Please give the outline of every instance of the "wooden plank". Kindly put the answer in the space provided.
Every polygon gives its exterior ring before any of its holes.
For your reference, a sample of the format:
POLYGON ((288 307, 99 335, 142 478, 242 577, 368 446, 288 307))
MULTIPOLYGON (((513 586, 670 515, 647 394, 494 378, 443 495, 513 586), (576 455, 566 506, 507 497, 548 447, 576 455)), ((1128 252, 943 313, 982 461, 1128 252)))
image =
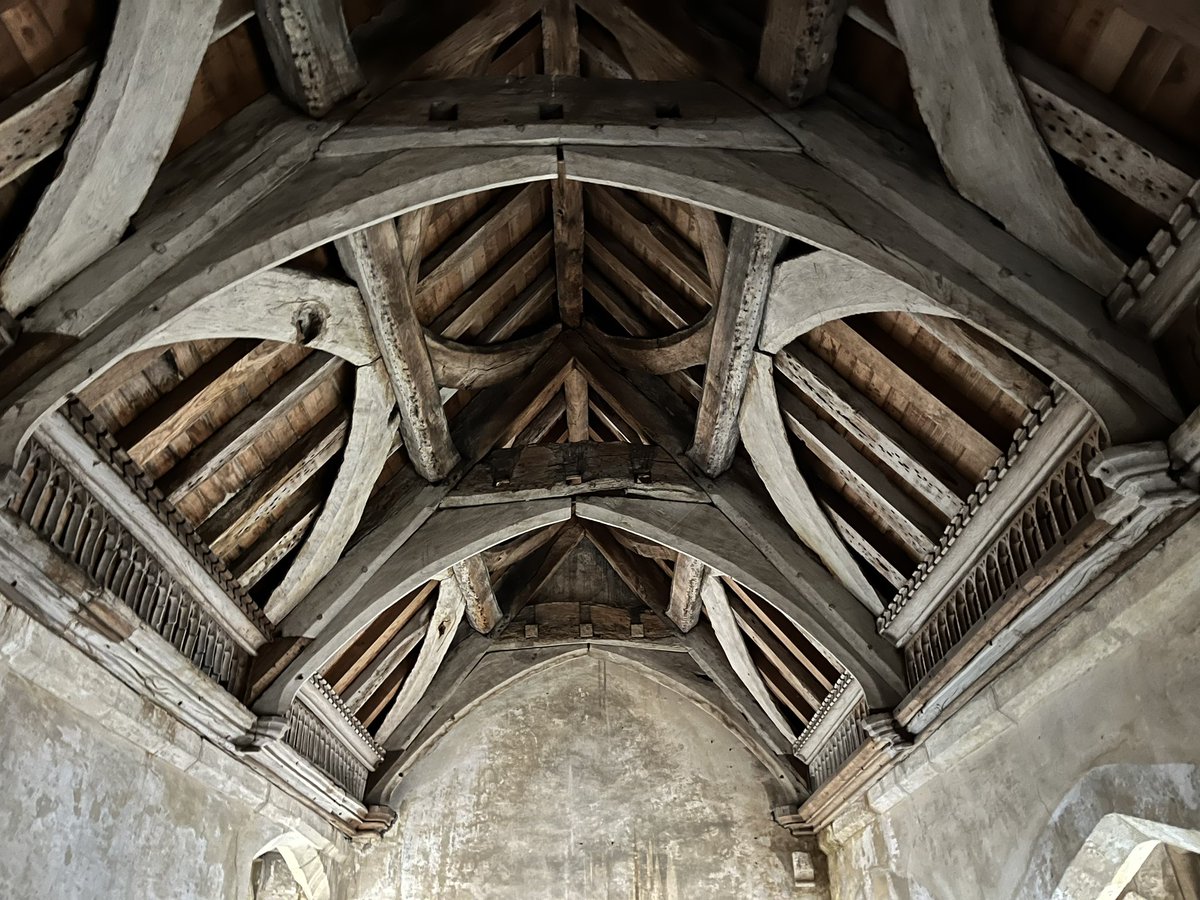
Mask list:
POLYGON ((588 440, 588 389, 586 377, 576 368, 572 368, 564 383, 568 437, 570 442, 582 442, 588 440))
POLYGON ((791 725, 776 705, 748 651, 741 631, 737 624, 724 587, 716 575, 708 571, 702 579, 703 604, 714 633, 732 668, 751 695, 790 744, 795 742, 796 735, 791 725))
POLYGON ((746 394, 739 420, 741 436, 754 466, 773 501, 795 533, 856 598, 876 615, 883 611, 883 605, 880 597, 832 526, 796 464, 781 420, 770 359, 764 355, 755 353, 749 374, 746 394))
POLYGON ((1047 392, 1047 386, 1003 348, 984 336, 974 334, 958 321, 942 316, 921 316, 916 318, 921 328, 931 333, 944 345, 1007 396, 1029 409, 1033 409, 1047 392))
POLYGON ((703 602, 701 597, 702 587, 707 578, 711 577, 711 571, 703 562, 685 554, 679 553, 676 558, 671 584, 667 616, 685 633, 691 630, 698 623, 703 602))
POLYGON ((862 508, 904 547, 914 561, 922 559, 933 547, 943 528, 934 518, 830 426, 809 409, 799 398, 786 392, 780 396, 780 406, 785 424, 819 461, 846 482, 854 503, 862 508))
POLYGON ((488 324, 478 333, 477 340, 484 345, 507 340, 515 333, 548 314, 552 307, 552 301, 556 291, 556 279, 555 272, 547 268, 531 283, 488 324))
MULTIPOLYGON (((556 278, 560 317, 567 327, 579 327, 582 318, 583 306, 584 207, 582 183, 567 178, 565 164, 560 159, 557 179, 553 182, 552 191, 553 204, 556 278)), ((553 4, 569 6, 574 11, 574 4, 558 0, 549 0, 553 4)))
POLYGON ((838 32, 850 0, 768 0, 759 53, 757 80, 768 88, 776 97, 794 107, 824 92, 832 66, 838 32))
POLYGON ((545 0, 542 13, 543 56, 545 73, 549 75, 580 75, 580 52, 578 27, 574 0, 545 0))
POLYGON ((466 598, 458 580, 448 571, 441 580, 437 601, 417 658, 396 699, 376 731, 375 736, 379 742, 386 743, 398 726, 418 702, 432 680, 449 648, 465 610, 466 598))
POLYGON ((159 479, 158 486, 175 505, 270 430, 285 416, 323 383, 334 376, 343 364, 340 360, 320 354, 311 354, 301 361, 284 376, 197 446, 182 460, 159 479))
POLYGON ((121 3, 107 55, 78 128, 74 131, 63 167, 41 198, 30 222, 10 254, 0 280, 4 308, 15 315, 34 306, 118 243, 167 153, 213 29, 220 0, 133 0, 121 3))
POLYGON ((387 373, 381 360, 373 365, 362 367, 357 373, 350 429, 337 475, 322 508, 288 570, 267 601, 263 611, 274 621, 281 621, 334 565, 349 542, 393 445, 394 424, 391 417, 394 404, 387 373))
POLYGON ((762 321, 776 257, 784 245, 785 237, 777 231, 736 219, 731 230, 729 254, 721 289, 708 364, 705 371, 704 389, 696 419, 695 435, 688 455, 706 473, 714 477, 728 468, 736 451, 738 439, 738 416, 744 395, 749 370, 762 321))
POLYGON ((198 528, 198 533, 215 552, 224 557, 236 551, 246 534, 254 532, 258 523, 267 518, 278 514, 292 496, 342 449, 348 428, 348 418, 342 410, 335 410, 314 425, 289 446, 275 459, 212 510, 198 528))
POLYGON ((797 661, 778 638, 743 604, 729 600, 736 622, 748 639, 757 646, 763 654, 779 672, 788 685, 810 708, 806 711, 797 711, 805 724, 819 707, 828 690, 808 674, 804 667, 796 665, 797 661))
POLYGON ((259 24, 281 88, 285 96, 301 110, 314 117, 324 116, 337 103, 357 91, 364 81, 348 32, 341 0, 256 0, 259 24))
POLYGON ((401 252, 396 225, 390 220, 353 233, 337 240, 339 256, 360 288, 369 313, 383 360, 391 380, 393 393, 400 411, 400 428, 410 460, 419 473, 431 482, 441 481, 460 460, 450 437, 449 428, 435 380, 423 332, 414 309, 410 283, 401 252))
POLYGON ((833 418, 836 423, 857 440, 907 484, 912 485, 921 496, 948 519, 961 509, 963 497, 973 486, 951 469, 921 441, 908 433, 882 409, 864 396, 824 361, 797 342, 775 355, 775 366, 787 379, 833 418))
POLYGON ((999 219, 1010 231, 1101 294, 1108 294, 1119 281, 1125 266, 1098 235, 1068 195, 1028 109, 1008 63, 990 5, 982 0, 959 0, 930 9, 912 0, 888 0, 887 6, 908 65, 918 105, 952 182, 963 195, 999 219), (943 60, 958 60, 954 79, 946 79, 943 60))
POLYGON ((464 598, 466 617, 472 628, 483 635, 493 630, 502 617, 488 568, 481 555, 474 555, 451 567, 451 577, 455 579, 464 598))
POLYGON ((356 714, 392 676, 426 634, 431 614, 430 610, 422 610, 399 629, 377 653, 373 655, 357 677, 341 692, 348 708, 356 714))

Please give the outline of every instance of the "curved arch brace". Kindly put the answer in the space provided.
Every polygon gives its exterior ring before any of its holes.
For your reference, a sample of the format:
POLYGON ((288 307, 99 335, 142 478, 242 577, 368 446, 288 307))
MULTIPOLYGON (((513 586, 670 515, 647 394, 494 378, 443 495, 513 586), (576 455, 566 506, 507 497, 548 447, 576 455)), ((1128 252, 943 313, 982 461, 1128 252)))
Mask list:
MULTIPOLYGON (((746 728, 744 720, 723 701, 723 695, 708 682, 697 676, 689 684, 685 653, 612 647, 563 645, 536 652, 513 650, 497 650, 486 655, 438 713, 378 775, 372 790, 372 798, 393 808, 402 776, 420 758, 435 748, 453 729, 454 725, 485 701, 524 680, 544 673, 555 667, 586 656, 595 656, 630 669, 675 692, 716 719, 738 738, 773 777, 772 782, 797 790, 795 776, 746 728)), ((795 802, 795 794, 779 798, 781 803, 795 802)))
MULTIPOLYGON (((391 604, 458 563, 521 534, 566 520, 571 516, 571 498, 471 508, 451 508, 437 512, 383 564, 340 610, 319 612, 314 618, 319 620, 324 616, 327 623, 315 638, 260 698, 253 708, 263 714, 278 714, 287 710, 302 684, 319 671, 360 632, 391 604)), ((313 598, 311 593, 297 608, 297 613, 313 598)))
POLYGON ((697 504, 627 498, 592 498, 576 500, 576 514, 581 518, 628 531, 699 560, 712 569, 729 576, 756 593, 799 626, 840 661, 860 683, 872 708, 890 708, 906 690, 897 650, 875 632, 873 616, 847 595, 851 608, 836 609, 826 598, 807 597, 805 603, 797 602, 795 586, 715 507, 697 504))
POLYGON ((0 415, 0 464, 11 465, 41 418, 54 410, 67 395, 102 374, 126 353, 200 302, 286 260, 350 232, 410 210, 469 193, 558 176, 556 154, 541 148, 478 148, 414 150, 394 154, 316 160, 303 167, 217 237, 205 243, 139 295, 106 301, 113 304, 111 311, 88 311, 100 324, 59 357, 52 368, 41 371, 0 415))
MULTIPOLYGON (((672 197, 767 226, 855 261, 921 294, 944 315, 965 319, 1020 355, 1027 357, 1093 405, 1117 443, 1159 436, 1183 416, 1150 345, 1122 332, 1106 317, 1100 297, 1060 273, 1047 272, 1047 263, 1027 248, 1004 248, 1009 257, 1018 251, 1032 272, 1015 273, 995 263, 992 271, 954 248, 938 247, 888 209, 811 160, 792 154, 697 149, 682 151, 657 148, 610 148, 601 152, 571 147, 563 152, 571 178, 672 197)), ((971 236, 985 251, 1009 237, 998 231, 971 236)))
POLYGON ((477 389, 501 383, 522 373, 545 352, 562 331, 562 325, 556 324, 537 334, 529 337, 495 345, 471 346, 445 338, 426 329, 425 337, 436 382, 439 386, 458 389, 477 389))
POLYGON ((583 329, 590 340, 607 352, 622 368, 659 375, 707 364, 715 320, 715 305, 695 324, 665 337, 657 338, 638 338, 610 335, 589 322, 583 322, 583 329))

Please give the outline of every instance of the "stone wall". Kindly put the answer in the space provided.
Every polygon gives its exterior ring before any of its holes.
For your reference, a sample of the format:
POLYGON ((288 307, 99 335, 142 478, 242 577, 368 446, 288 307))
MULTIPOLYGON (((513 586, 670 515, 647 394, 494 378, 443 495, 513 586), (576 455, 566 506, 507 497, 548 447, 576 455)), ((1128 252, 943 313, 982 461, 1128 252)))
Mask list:
POLYGON ((1122 813, 1191 829, 1200 825, 1200 519, 1196 518, 1096 597, 1073 618, 927 738, 896 769, 835 821, 821 838, 829 856, 835 899, 1035 900, 1048 897, 1083 842, 1105 813, 1122 813))
POLYGON ((64 900, 107 900, 111 898, 153 898, 157 900, 246 900, 250 897, 253 859, 268 843, 283 837, 323 849, 327 854, 344 852, 329 826, 250 770, 175 721, 18 610, 0 602, 0 704, 4 718, 0 748, 0 897, 64 900))
POLYGON ((787 799, 765 767, 716 718, 643 672, 601 655, 582 655, 535 673, 486 698, 419 759, 399 787, 397 824, 379 843, 356 852, 357 886, 349 895, 362 900, 396 900, 400 898, 610 898, 795 898, 791 859, 794 840, 771 820, 771 808, 787 799))

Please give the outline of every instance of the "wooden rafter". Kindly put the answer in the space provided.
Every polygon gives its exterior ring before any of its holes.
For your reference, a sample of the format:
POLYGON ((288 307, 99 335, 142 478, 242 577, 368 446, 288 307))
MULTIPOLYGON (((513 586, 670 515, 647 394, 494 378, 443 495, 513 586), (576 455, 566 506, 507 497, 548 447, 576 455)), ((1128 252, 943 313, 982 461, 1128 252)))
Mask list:
POLYGON ((710 476, 718 475, 730 466, 738 442, 738 418, 752 357, 761 325, 775 260, 784 243, 784 236, 771 229, 738 220, 733 224, 727 262, 722 283, 710 353, 690 457, 710 476))
POLYGON ((414 312, 411 284, 403 262, 396 225, 390 220, 339 239, 337 247, 344 264, 358 284, 366 304, 400 412, 400 427, 409 456, 419 473, 429 481, 441 481, 460 459, 451 438, 421 327, 414 312))
POLYGON ((451 567, 451 577, 456 580, 464 599, 466 619, 478 633, 486 634, 492 631, 501 618, 501 613, 486 563, 480 555, 474 555, 451 567))
POLYGON ((706 579, 711 576, 711 571, 703 562, 680 552, 676 557, 671 583, 667 616, 684 632, 690 631, 699 621, 701 609, 703 604, 702 591, 706 579))

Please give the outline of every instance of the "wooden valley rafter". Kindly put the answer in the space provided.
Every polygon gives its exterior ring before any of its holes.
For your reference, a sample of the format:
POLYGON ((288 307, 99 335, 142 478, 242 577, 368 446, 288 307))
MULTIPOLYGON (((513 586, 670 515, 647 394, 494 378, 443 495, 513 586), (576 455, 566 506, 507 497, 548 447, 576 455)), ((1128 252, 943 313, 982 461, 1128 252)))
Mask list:
POLYGON ((183 4, 122 1, 107 45, 74 45, 15 85, 0 64, 0 233, 9 243, 0 282, 0 552, 8 598, 206 737, 354 835, 383 830, 396 783, 482 697, 583 653, 642 668, 719 717, 795 795, 793 822, 822 826, 956 704, 1086 600, 1090 590, 1194 512, 1200 468, 1197 181, 1186 123, 1147 120, 1113 92, 1032 53, 981 0, 944 3, 934 16, 911 1, 762 3, 762 13, 714 0, 486 0, 415 5, 301 0, 183 4), (213 84, 251 85, 218 110, 213 84))

